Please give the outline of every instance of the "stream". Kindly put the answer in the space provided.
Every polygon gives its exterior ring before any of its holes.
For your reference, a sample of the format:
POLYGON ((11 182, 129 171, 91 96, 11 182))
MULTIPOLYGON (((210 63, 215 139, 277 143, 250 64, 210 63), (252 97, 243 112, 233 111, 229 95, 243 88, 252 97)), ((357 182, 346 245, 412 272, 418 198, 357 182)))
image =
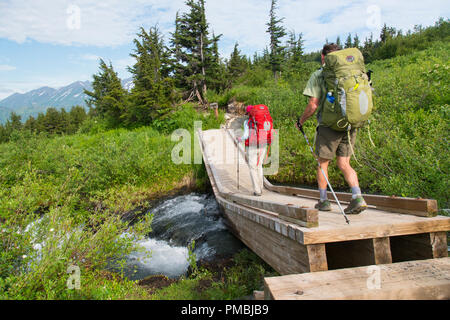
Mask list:
POLYGON ((189 267, 188 256, 188 245, 195 241, 194 253, 197 260, 210 261, 220 258, 230 257, 245 247, 243 243, 231 234, 225 225, 217 203, 213 195, 193 193, 186 195, 179 196, 165 200, 147 212, 154 215, 152 226, 152 231, 145 240, 138 242, 147 252, 137 252, 128 256, 127 267, 124 275, 131 280, 139 280, 151 275, 164 275, 170 278, 176 278, 187 273, 189 267))

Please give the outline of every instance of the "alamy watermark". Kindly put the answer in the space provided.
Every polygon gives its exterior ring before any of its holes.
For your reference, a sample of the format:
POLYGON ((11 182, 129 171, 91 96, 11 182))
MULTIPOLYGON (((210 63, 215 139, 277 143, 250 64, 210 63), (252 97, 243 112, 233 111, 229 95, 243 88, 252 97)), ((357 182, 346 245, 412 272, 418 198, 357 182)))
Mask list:
POLYGON ((72 4, 73 5, 69 5, 66 11, 67 15, 66 24, 67 28, 71 30, 77 30, 81 29, 81 10, 79 6, 72 4))
POLYGON ((67 283, 67 288, 70 290, 77 289, 75 290, 80 290, 81 286, 81 271, 79 267, 75 265, 70 265, 67 269, 67 274, 68 272, 69 276, 66 283, 67 283))
POLYGON ((367 289, 372 290, 377 290, 381 289, 381 269, 379 266, 373 265, 368 267, 366 272, 370 275, 369 276, 366 281, 367 289))
POLYGON ((366 22, 366 26, 371 30, 375 31, 381 29, 381 8, 377 5, 370 5, 367 9, 366 11, 368 15, 368 18, 366 22))

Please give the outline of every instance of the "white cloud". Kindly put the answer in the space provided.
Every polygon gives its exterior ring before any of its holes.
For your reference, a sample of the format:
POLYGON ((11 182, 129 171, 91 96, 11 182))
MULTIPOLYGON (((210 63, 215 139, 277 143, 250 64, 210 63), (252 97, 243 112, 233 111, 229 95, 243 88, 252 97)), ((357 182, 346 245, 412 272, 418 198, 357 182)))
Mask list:
POLYGON ((86 53, 88 54, 84 54, 81 56, 81 60, 92 61, 99 61, 101 59, 105 59, 100 56, 93 54, 86 53))
POLYGON ((3 71, 11 71, 16 70, 16 67, 15 66, 7 65, 0 65, 0 72, 3 71))
POLYGON ((303 32, 306 46, 308 50, 318 50, 327 39, 334 42, 339 35, 343 41, 351 33, 353 37, 357 32, 361 42, 373 32, 374 38, 379 38, 380 28, 375 27, 373 21, 377 19, 374 7, 379 8, 379 25, 381 26, 385 23, 390 26, 406 31, 413 28, 415 24, 432 25, 441 16, 449 18, 450 10, 450 3, 445 0, 411 1, 394 1, 390 0, 368 1, 303 1, 287 0, 279 7, 278 16, 285 17, 284 24, 288 30, 295 29, 296 33, 303 32))
MULTIPOLYGON (((109 47, 130 44, 140 26, 149 27, 157 24, 168 40, 169 32, 173 31, 175 16, 177 11, 186 12, 185 0, 136 0, 132 1, 114 0, 95 1, 91 0, 62 0, 58 1, 32 0, 2 0, 0 4, 0 37, 5 38, 21 43, 30 38, 39 42, 68 45, 92 45, 102 47, 109 47)), ((307 50, 318 49, 326 39, 335 40, 338 34, 342 37, 357 32, 362 40, 372 32, 376 38, 380 30, 367 28, 367 22, 371 15, 367 11, 368 6, 379 6, 381 15, 381 22, 402 30, 412 29, 415 24, 431 25, 441 16, 448 18, 450 7, 448 0, 409 1, 405 0, 400 1, 384 0, 355 1, 279 0, 277 15, 285 18, 284 23, 287 29, 303 33, 307 50)), ((237 40, 243 53, 252 54, 256 51, 261 52, 268 44, 267 24, 271 0, 206 0, 207 18, 211 28, 216 34, 223 34, 219 49, 227 58, 237 40)))
POLYGON ((183 1, 171 1, 167 3, 156 0, 140 0, 132 1, 113 0, 99 1, 85 0, 71 1, 67 0, 57 1, 45 1, 25 0, 21 1, 3 0, 0 4, 0 37, 6 38, 21 43, 28 39, 32 39, 40 42, 57 44, 72 45, 118 46, 129 42, 134 36, 139 26, 158 23, 165 25, 170 21, 174 21, 176 9, 173 4, 182 4, 183 1))

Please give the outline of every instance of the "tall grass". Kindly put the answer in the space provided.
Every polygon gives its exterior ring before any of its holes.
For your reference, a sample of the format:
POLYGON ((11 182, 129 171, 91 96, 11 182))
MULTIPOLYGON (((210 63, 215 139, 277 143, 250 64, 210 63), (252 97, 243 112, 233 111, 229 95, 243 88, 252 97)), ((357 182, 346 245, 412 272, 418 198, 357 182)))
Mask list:
POLYGON ((192 164, 176 165, 171 158, 173 147, 179 142, 171 140, 170 129, 180 127, 192 131, 194 120, 201 121, 205 129, 218 127, 223 118, 223 114, 217 119, 210 113, 200 114, 190 106, 185 106, 174 114, 171 122, 158 124, 157 128, 145 127, 132 130, 120 129, 108 130, 100 123, 91 122, 89 127, 85 125, 82 133, 69 136, 45 137, 19 132, 11 142, 0 145, 0 299, 110 299, 144 298, 148 294, 132 282, 122 278, 120 271, 128 253, 140 249, 135 243, 150 231, 151 215, 137 215, 148 207, 151 200, 165 195, 172 190, 181 187, 202 187, 207 179, 201 166, 192 164), (66 283, 68 278, 67 269, 71 264, 81 268, 81 290, 69 290, 66 283), (104 272, 113 265, 119 273, 104 272))
MULTIPOLYGON (((427 50, 387 60, 377 61, 366 67, 374 71, 373 82, 376 90, 374 99, 375 107, 371 121, 370 131, 376 147, 371 146, 366 128, 360 130, 355 153, 360 165, 352 159, 352 164, 359 174, 360 183, 365 192, 400 196, 430 198, 437 199, 440 207, 449 208, 449 138, 450 92, 448 86, 450 82, 448 53, 450 48, 448 43, 437 42, 427 50)), ((278 174, 270 177, 273 181, 283 183, 316 186, 316 164, 302 136, 294 126, 297 117, 301 115, 307 104, 307 98, 302 95, 303 90, 310 75, 319 65, 310 63, 302 74, 293 79, 282 79, 277 83, 268 79, 263 87, 253 87, 242 85, 227 93, 227 99, 231 96, 247 104, 265 104, 269 106, 274 120, 274 126, 280 130, 280 168, 278 174)), ((337 189, 347 190, 347 186, 342 175, 335 165, 331 165, 329 174, 332 182, 337 189)), ((305 130, 312 143, 317 122, 315 118, 305 123, 305 130)))

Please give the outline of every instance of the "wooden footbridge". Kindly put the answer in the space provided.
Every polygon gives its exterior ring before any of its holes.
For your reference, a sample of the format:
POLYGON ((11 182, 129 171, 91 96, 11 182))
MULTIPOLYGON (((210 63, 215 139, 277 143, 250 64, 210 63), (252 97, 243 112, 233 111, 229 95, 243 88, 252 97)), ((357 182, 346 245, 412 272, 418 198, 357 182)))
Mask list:
MULTIPOLYGON (((313 190, 273 185, 266 179, 264 183, 265 188, 261 197, 253 196, 253 189, 244 150, 240 145, 236 144, 233 129, 222 129, 197 132, 204 161, 215 196, 223 212, 230 230, 245 244, 283 276, 265 279, 265 297, 271 299, 334 299, 369 298, 382 299, 391 298, 450 299, 450 261, 447 250, 447 233, 450 229, 450 218, 437 215, 437 202, 433 200, 364 195, 369 208, 359 215, 351 215, 349 226, 345 221, 337 205, 333 203, 331 212, 318 212, 314 207, 319 196, 317 191, 313 190), (379 264, 382 277, 381 290, 368 292, 365 280, 369 277, 367 268, 379 264), (237 161, 239 161, 239 190, 237 186, 237 161)), ((337 193, 339 200, 344 204, 350 200, 351 194, 337 193)))

